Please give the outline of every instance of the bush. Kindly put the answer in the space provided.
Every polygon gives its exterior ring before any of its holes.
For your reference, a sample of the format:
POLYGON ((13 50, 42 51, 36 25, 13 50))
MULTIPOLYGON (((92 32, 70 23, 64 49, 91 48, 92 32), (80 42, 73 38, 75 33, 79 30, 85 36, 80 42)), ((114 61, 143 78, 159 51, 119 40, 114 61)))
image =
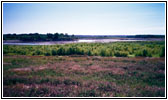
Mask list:
POLYGON ((65 55, 65 49, 62 47, 57 50, 57 55, 65 55))
POLYGON ((165 47, 162 47, 161 54, 160 52, 160 57, 165 57, 165 47))
POLYGON ((143 56, 143 53, 141 51, 137 51, 135 54, 135 56, 143 56))
POLYGON ((87 54, 89 56, 91 56, 92 55, 90 49, 87 54))
POLYGON ((128 56, 128 52, 115 52, 114 56, 115 55, 117 57, 127 57, 128 56))
POLYGON ((44 53, 42 51, 38 50, 36 50, 33 55, 42 55, 44 53))
POLYGON ((105 53, 105 49, 101 49, 100 54, 100 56, 105 56, 106 54, 105 53))
POLYGON ((148 57, 152 57, 151 51, 147 50, 148 49, 143 49, 143 50, 136 52, 136 54, 134 55, 139 56, 148 57))
POLYGON ((57 55, 57 54, 56 50, 52 50, 52 54, 53 56, 57 55))
POLYGON ((52 54, 50 52, 46 52, 45 55, 46 56, 50 56, 52 54))

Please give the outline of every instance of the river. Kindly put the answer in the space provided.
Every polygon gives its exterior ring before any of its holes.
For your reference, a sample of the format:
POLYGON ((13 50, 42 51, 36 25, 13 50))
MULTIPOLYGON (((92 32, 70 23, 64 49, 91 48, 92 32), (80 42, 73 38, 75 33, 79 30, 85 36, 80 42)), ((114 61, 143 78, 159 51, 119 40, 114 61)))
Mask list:
POLYGON ((139 39, 131 38, 129 39, 81 39, 74 41, 51 41, 37 42, 23 42, 16 40, 18 41, 14 41, 6 40, 3 42, 3 45, 49 45, 62 44, 77 43, 102 43, 117 42, 122 42, 137 41, 164 41, 164 39, 152 39, 154 38, 146 39, 139 39))

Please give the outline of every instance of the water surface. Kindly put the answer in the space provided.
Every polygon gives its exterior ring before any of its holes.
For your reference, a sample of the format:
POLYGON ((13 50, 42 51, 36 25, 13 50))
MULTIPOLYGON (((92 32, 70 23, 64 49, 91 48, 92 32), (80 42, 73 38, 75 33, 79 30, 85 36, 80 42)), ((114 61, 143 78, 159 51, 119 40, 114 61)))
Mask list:
POLYGON ((49 45, 62 44, 77 43, 102 43, 117 42, 122 42, 137 41, 161 41, 164 39, 78 39, 80 40, 72 41, 51 41, 37 42, 17 42, 19 41, 15 42, 14 41, 12 42, 7 41, 3 42, 3 45, 49 45))

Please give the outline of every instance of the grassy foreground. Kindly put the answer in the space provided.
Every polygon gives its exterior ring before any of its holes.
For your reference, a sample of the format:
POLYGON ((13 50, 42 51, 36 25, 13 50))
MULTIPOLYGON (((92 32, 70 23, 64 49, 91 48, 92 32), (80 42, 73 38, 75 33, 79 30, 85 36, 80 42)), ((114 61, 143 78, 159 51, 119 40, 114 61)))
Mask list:
POLYGON ((83 56, 79 57, 75 56, 34 56, 14 55, 10 56, 4 55, 3 58, 3 97, 20 96, 25 96, 23 97, 31 96, 40 97, 38 96, 61 97, 93 97, 165 97, 165 57, 158 58, 149 57, 135 57, 131 58, 125 57, 107 57, 87 56, 83 56))

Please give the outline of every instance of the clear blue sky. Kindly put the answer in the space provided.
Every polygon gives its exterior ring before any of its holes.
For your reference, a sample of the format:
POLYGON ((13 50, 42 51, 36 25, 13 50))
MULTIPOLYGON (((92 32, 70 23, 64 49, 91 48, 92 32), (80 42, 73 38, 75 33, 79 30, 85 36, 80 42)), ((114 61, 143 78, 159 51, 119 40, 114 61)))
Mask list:
POLYGON ((34 32, 43 33, 55 33, 55 32, 72 34, 79 35, 83 34, 84 35, 118 35, 151 34, 165 34, 165 3, 3 3, 3 34, 10 33, 36 33, 34 32))

